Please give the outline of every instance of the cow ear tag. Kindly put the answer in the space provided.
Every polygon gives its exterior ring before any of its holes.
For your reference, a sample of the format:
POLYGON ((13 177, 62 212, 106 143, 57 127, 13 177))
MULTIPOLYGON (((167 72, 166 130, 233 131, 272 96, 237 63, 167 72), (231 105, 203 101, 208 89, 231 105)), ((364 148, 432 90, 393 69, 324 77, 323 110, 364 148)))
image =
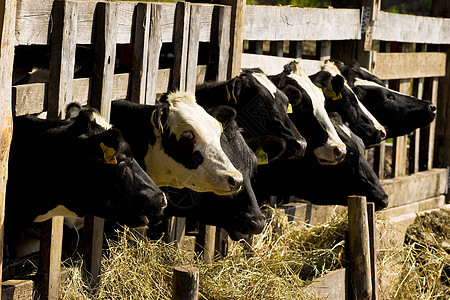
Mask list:
POLYGON ((293 109, 291 103, 288 103, 287 110, 288 115, 289 113, 293 113, 293 109))
POLYGON ((324 94, 327 98, 331 98, 332 101, 342 99, 342 96, 340 92, 337 96, 333 89, 331 83, 327 88, 324 94))
POLYGON ((117 164, 117 160, 115 156, 117 150, 107 147, 103 142, 99 144, 102 149, 104 157, 104 160, 106 164, 117 164))
POLYGON ((256 150, 255 154, 257 158, 257 162, 259 166, 260 165, 268 164, 268 154, 260 147, 256 150))
POLYGON ((227 101, 231 101, 230 100, 232 96, 235 103, 236 104, 237 104, 237 100, 234 95, 234 94, 232 95, 229 90, 228 85, 224 85, 226 86, 227 97, 227 101))

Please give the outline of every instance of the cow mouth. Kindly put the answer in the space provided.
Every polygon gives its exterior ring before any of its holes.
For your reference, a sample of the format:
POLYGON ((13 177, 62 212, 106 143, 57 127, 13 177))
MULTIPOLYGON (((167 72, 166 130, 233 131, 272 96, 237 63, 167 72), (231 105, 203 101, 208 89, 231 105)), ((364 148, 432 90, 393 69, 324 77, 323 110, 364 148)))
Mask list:
POLYGON ((324 165, 335 165, 340 163, 343 159, 331 161, 329 160, 317 158, 317 159, 319 163, 319 164, 324 165))
POLYGON ((231 238, 235 240, 245 239, 249 237, 250 235, 251 234, 246 234, 236 230, 232 233, 234 233, 234 236, 231 238))
POLYGON ((145 215, 140 215, 139 218, 142 222, 143 225, 140 226, 146 226, 150 223, 148 217, 145 215))

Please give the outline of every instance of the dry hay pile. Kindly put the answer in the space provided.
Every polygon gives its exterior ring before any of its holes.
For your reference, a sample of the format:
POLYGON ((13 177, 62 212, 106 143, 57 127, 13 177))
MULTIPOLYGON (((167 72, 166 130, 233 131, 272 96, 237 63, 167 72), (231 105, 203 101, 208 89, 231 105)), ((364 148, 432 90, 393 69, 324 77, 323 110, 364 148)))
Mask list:
POLYGON ((61 287, 60 298, 65 299, 171 299, 171 284, 173 268, 177 265, 191 265, 199 268, 200 276, 200 299, 314 299, 314 296, 305 290, 306 285, 312 280, 342 266, 345 262, 344 255, 344 238, 347 227, 347 215, 335 215, 329 222, 316 226, 288 222, 286 217, 272 210, 272 216, 262 234, 254 236, 253 246, 249 247, 242 242, 235 242, 230 245, 226 258, 217 257, 212 263, 203 263, 200 257, 195 257, 161 241, 150 241, 137 237, 127 229, 119 233, 117 241, 110 241, 108 253, 102 261, 102 272, 99 284, 93 289, 88 288, 86 277, 78 263, 73 263, 68 278, 61 287))
POLYGON ((450 211, 442 209, 440 210, 418 216, 413 224, 407 229, 404 246, 384 250, 379 257, 378 267, 380 276, 388 272, 395 273, 396 280, 391 283, 391 287, 385 294, 383 298, 392 299, 450 299, 450 211))

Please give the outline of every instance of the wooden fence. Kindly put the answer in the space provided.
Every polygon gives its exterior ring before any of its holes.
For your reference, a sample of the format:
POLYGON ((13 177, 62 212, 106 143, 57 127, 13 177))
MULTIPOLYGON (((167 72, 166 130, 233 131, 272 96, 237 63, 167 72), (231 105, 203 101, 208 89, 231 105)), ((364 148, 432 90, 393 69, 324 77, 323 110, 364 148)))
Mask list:
MULTIPOLYGON (((207 80, 224 80, 237 74, 239 67, 259 67, 269 74, 279 73, 285 63, 295 58, 301 58, 301 65, 310 75, 318 71, 323 60, 333 58, 349 63, 354 58, 388 83, 390 87, 428 99, 438 104, 438 77, 445 76, 445 54, 439 51, 439 45, 450 44, 450 19, 399 15, 379 11, 379 1, 364 1, 365 8, 334 8, 324 9, 258 6, 246 6, 243 0, 232 1, 232 6, 185 3, 158 3, 28 0, 18 0, 15 27, 15 42, 17 46, 38 45, 48 46, 51 56, 49 82, 12 86, 12 115, 47 112, 49 117, 63 117, 63 109, 68 102, 76 101, 96 107, 108 120, 111 100, 128 99, 134 102, 152 104, 158 94, 174 89, 194 91, 195 84, 207 80), (94 51, 94 67, 90 78, 74 78, 77 46, 90 45, 94 51), (131 72, 119 73, 115 65, 121 62, 120 51, 129 44, 134 44, 134 64, 131 72), (173 59, 168 68, 160 68, 159 54, 164 46, 173 50, 173 59)), ((385 217, 395 217, 444 206, 447 183, 447 172, 445 168, 433 168, 435 126, 434 122, 429 128, 418 130, 410 137, 395 138, 392 145, 385 143, 368 154, 374 157, 373 167, 381 178, 390 202, 389 209, 380 213, 385 217), (391 169, 389 177, 385 172, 390 163, 391 169)), ((56 299, 58 294, 62 227, 62 218, 55 218, 45 225, 47 234, 43 234, 41 262, 40 293, 45 298, 56 299)), ((90 233, 84 242, 86 265, 93 276, 99 273, 103 224, 102 219, 91 217, 86 223, 90 233)), ((287 213, 298 219, 321 222, 329 209, 302 204, 286 207, 287 213)), ((217 250, 224 252, 226 237, 212 226, 205 226, 205 247, 211 255, 217 250)), ((170 240, 178 240, 180 247, 192 247, 192 238, 185 236, 185 220, 178 218, 169 223, 170 240)), ((438 118, 446 129, 445 117, 438 118)), ((435 160, 435 165, 444 166, 441 162, 435 160)), ((12 284, 12 290, 19 288, 12 284)))

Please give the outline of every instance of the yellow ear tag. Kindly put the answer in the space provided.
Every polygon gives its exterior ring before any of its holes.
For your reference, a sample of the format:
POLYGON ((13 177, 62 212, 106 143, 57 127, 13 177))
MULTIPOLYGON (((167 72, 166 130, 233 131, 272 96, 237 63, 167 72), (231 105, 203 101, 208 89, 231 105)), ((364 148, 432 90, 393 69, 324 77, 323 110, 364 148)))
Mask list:
POLYGON ((233 97, 235 104, 237 104, 237 100, 234 95, 230 95, 232 94, 229 92, 229 89, 227 85, 226 84, 227 99, 227 101, 230 101, 231 97, 232 96, 234 96, 233 97))
POLYGON ((293 113, 293 109, 291 104, 289 102, 287 107, 287 111, 288 115, 289 113, 293 113))
POLYGON ((117 164, 117 160, 115 156, 116 152, 116 150, 112 148, 107 147, 104 143, 100 143, 100 146, 102 149, 104 157, 104 160, 106 164, 117 164))
POLYGON ((336 94, 333 89, 331 83, 327 88, 325 94, 324 92, 325 97, 330 98, 331 98, 332 101, 341 99, 342 97, 341 93, 340 93, 336 95, 336 94))
POLYGON ((259 166, 260 165, 268 164, 268 155, 260 146, 256 151, 255 153, 257 158, 257 162, 259 166))

